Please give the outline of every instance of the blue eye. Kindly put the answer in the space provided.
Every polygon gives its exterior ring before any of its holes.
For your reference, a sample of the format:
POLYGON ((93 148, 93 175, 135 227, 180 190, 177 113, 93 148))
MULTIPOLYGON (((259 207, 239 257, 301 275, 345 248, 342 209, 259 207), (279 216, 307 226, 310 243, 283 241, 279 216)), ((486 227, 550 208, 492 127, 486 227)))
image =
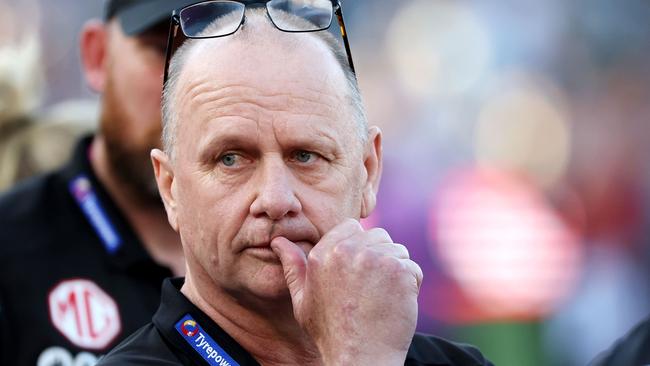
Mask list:
POLYGON ((222 163, 226 166, 230 167, 234 165, 235 165, 237 158, 235 154, 225 154, 227 155, 223 155, 220 159, 221 163, 222 163))
POLYGON ((307 151, 298 151, 297 153, 296 151, 295 158, 296 160, 302 163, 306 163, 310 161, 313 157, 314 155, 315 154, 307 151))

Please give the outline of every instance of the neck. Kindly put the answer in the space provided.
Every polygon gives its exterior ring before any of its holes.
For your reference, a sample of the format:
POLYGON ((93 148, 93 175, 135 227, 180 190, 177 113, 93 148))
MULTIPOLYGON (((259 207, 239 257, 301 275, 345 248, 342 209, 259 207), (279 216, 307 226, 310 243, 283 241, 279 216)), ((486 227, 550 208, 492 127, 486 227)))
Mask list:
POLYGON ((206 288, 193 281, 191 273, 188 273, 181 291, 188 299, 215 322, 263 366, 294 365, 322 366, 319 351, 308 335, 302 330, 294 317, 290 299, 286 301, 268 301, 266 307, 248 306, 239 301, 208 279, 204 281, 211 291, 197 291, 197 287, 206 288), (250 308, 265 309, 258 311, 250 308))
POLYGON ((162 203, 158 204, 146 203, 131 189, 131 185, 120 180, 117 174, 113 173, 107 154, 105 140, 99 135, 94 138, 91 146, 90 163, 97 177, 126 218, 142 242, 146 250, 157 263, 168 268, 177 276, 182 275, 185 269, 182 249, 178 235, 169 225, 162 203))

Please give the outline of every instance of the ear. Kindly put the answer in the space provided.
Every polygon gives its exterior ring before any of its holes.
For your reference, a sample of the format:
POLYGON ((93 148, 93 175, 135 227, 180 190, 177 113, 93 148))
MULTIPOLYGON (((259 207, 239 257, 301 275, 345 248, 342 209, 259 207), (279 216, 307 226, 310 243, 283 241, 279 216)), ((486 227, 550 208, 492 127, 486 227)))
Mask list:
POLYGON ((107 74, 106 70, 108 50, 108 25, 96 19, 87 22, 84 26, 81 32, 80 41, 81 60, 84 74, 86 81, 90 88, 99 93, 103 93, 107 74))
POLYGON ((163 201, 170 225, 176 231, 178 231, 177 210, 176 195, 175 188, 173 167, 168 156, 162 151, 158 149, 153 149, 150 154, 157 184, 159 192, 163 201))
POLYGON ((364 151, 364 165, 367 175, 366 181, 362 190, 362 197, 361 218, 365 218, 369 216, 376 207, 376 196, 378 191, 382 170, 382 138, 381 131, 378 127, 374 126, 369 129, 368 141, 364 151))

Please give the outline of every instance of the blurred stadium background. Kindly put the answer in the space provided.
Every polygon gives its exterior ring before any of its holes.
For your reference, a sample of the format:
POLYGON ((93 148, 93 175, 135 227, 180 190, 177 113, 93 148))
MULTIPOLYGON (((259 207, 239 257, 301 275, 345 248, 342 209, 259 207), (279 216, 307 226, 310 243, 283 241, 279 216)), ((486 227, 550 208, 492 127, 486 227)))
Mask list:
MULTIPOLYGON (((650 3, 646 0, 519 0, 483 1, 441 0, 343 0, 352 49, 371 123, 379 125, 385 133, 385 167, 377 212, 366 223, 386 227, 395 241, 406 244, 425 271, 418 329, 477 345, 498 365, 585 365, 650 311, 650 46, 650 3)), ((6 90, 7 82, 30 97, 21 99, 21 108, 35 114, 54 109, 94 122, 97 97, 87 90, 79 72, 78 32, 86 19, 101 14, 101 0, 0 0, 0 114, 17 107, 6 90), (20 52, 39 56, 27 62, 20 52)))

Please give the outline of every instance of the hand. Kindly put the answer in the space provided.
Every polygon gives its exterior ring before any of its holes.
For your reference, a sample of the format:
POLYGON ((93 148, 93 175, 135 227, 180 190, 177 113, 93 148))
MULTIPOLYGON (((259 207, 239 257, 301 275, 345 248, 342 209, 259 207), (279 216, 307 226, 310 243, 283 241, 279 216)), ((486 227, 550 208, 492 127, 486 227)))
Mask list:
POLYGON ((295 318, 316 344, 326 365, 378 365, 403 364, 416 326, 417 316, 417 298, 423 275, 419 266, 409 259, 409 253, 403 245, 393 243, 387 232, 381 228, 365 231, 357 221, 350 219, 340 224, 324 235, 307 256, 297 245, 283 237, 278 237, 271 241, 271 247, 280 259, 291 296, 295 318))

